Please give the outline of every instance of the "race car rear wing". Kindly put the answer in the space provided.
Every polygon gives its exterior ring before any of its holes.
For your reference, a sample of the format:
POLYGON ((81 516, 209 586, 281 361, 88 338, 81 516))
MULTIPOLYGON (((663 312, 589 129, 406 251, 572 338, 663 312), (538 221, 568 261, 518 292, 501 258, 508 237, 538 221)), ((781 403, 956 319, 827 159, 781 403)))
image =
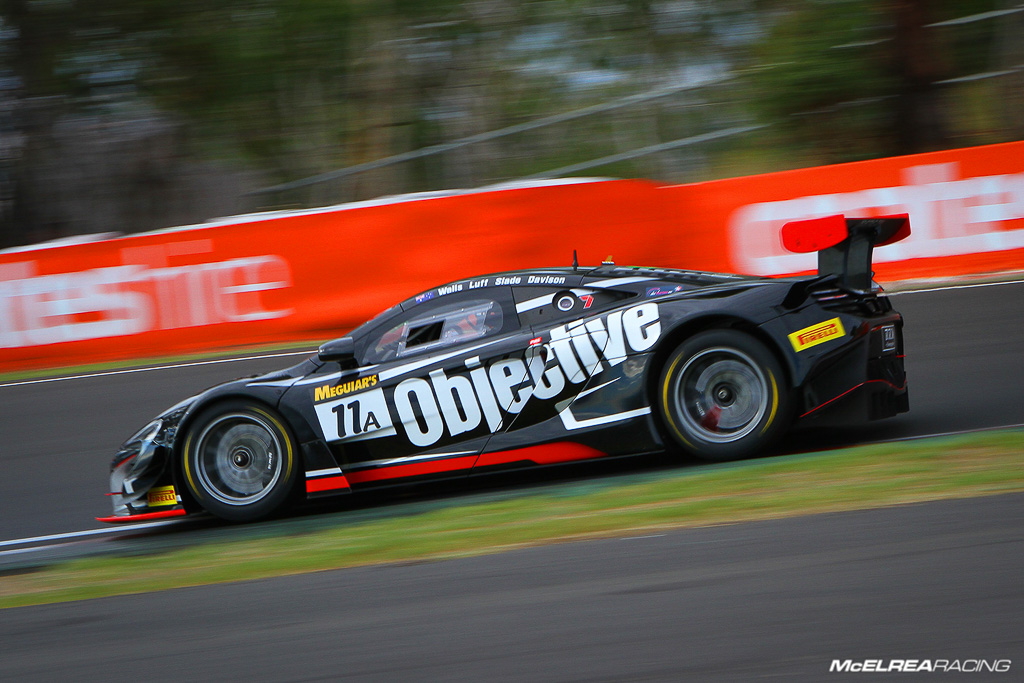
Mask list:
POLYGON ((909 214, 872 218, 847 218, 841 215, 787 222, 782 229, 783 245, 790 251, 801 253, 818 252, 818 276, 837 275, 839 287, 858 292, 870 292, 872 284, 872 253, 874 247, 895 243, 910 235, 909 214))

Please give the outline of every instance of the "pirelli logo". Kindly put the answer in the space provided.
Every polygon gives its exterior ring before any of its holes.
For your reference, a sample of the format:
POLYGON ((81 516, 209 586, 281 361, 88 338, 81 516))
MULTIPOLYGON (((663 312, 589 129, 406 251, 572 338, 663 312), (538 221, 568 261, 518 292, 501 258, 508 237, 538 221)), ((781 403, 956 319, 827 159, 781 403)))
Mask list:
POLYGON ((788 335, 790 341, 795 351, 799 352, 835 338, 845 336, 845 331, 839 317, 804 328, 788 335))
POLYGON ((378 375, 371 375, 359 379, 341 383, 334 385, 326 385, 314 388, 314 401, 317 402, 346 395, 357 391, 361 391, 375 386, 378 382, 378 375))
POLYGON ((177 498, 174 486, 164 486, 151 489, 147 494, 147 503, 149 507, 154 507, 177 504, 177 498))

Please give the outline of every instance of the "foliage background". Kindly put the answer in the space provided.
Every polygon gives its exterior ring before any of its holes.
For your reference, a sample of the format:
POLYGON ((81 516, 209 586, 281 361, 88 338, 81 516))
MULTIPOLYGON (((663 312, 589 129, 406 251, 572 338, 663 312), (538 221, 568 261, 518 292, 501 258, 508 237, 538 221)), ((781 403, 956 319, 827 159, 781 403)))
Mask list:
POLYGON ((600 175, 684 182, 1024 138, 1024 6, 1001 0, 225 0, 1 0, 0 5, 0 248, 83 233, 140 231, 255 210, 322 205, 398 193, 484 185, 536 175, 600 175), (689 139, 735 127, 760 128, 697 144, 689 139), (278 190, 267 188, 341 170, 335 177, 278 190), (410 157, 356 172, 353 167, 396 155, 410 157), (525 129, 494 137, 482 134, 515 126, 525 129), (545 126, 528 124, 566 114, 545 126), (632 102, 622 98, 655 92, 632 102))

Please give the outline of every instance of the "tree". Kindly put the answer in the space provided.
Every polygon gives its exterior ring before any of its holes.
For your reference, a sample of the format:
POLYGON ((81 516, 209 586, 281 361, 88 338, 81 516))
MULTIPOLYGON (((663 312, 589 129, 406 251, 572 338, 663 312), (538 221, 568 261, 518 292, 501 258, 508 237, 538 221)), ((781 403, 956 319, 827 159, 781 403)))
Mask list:
POLYGON ((824 161, 843 161, 886 155, 928 151, 951 146, 959 114, 956 93, 945 81, 991 68, 991 47, 998 21, 985 19, 996 4, 991 0, 874 0, 870 2, 809 0, 772 3, 777 18, 757 51, 763 71, 758 73, 761 88, 760 109, 765 120, 781 125, 794 146, 824 161), (945 23, 941 22, 975 16, 978 21, 945 23))

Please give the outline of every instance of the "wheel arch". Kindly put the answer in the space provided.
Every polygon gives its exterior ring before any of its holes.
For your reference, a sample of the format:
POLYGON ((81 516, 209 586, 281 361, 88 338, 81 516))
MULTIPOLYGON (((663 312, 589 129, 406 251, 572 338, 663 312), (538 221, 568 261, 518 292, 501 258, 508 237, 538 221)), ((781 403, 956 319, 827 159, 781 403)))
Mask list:
POLYGON ((675 441, 676 446, 704 460, 719 461, 747 457, 782 435, 791 426, 793 401, 796 393, 793 384, 793 370, 780 344, 756 323, 736 315, 712 314, 681 321, 666 334, 647 369, 646 386, 655 426, 664 437, 667 447, 675 441), (759 362, 752 357, 746 359, 762 367, 769 362, 776 368, 767 374, 772 386, 777 388, 774 406, 760 430, 759 435, 745 434, 734 441, 713 445, 705 439, 698 438, 694 443, 679 428, 668 424, 668 419, 663 414, 663 406, 662 383, 666 372, 672 372, 673 362, 683 350, 679 348, 701 334, 716 332, 740 333, 749 340, 745 345, 759 347, 762 358, 759 362), (778 374, 777 380, 771 378, 778 374))
POLYGON ((732 329, 746 333, 758 341, 776 358, 785 374, 783 381, 788 390, 794 390, 793 378, 794 374, 791 362, 777 341, 756 324, 739 316, 727 314, 708 314, 684 320, 674 327, 667 333, 655 352, 647 372, 646 388, 650 405, 656 405, 661 374, 667 361, 678 346, 688 339, 702 332, 719 329, 732 329))
MULTIPOLYGON (((178 426, 171 451, 171 462, 172 477, 176 492, 181 496, 183 505, 190 512, 197 512, 203 510, 202 506, 196 501, 191 492, 190 487, 186 485, 184 469, 184 446, 189 431, 199 417, 214 407, 242 401, 264 408, 274 414, 281 415, 280 411, 269 402, 252 394, 239 391, 225 393, 219 393, 197 401, 187 412, 178 426)), ((297 462, 300 470, 304 471, 306 466, 304 454, 291 424, 282 416, 281 425, 292 440, 292 445, 297 455, 297 462)))

